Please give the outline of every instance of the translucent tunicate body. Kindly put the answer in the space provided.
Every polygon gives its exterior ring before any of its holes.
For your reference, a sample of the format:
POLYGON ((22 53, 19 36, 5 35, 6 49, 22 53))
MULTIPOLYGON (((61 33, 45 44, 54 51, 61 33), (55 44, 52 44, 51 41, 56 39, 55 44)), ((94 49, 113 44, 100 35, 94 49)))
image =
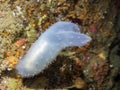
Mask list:
POLYGON ((39 73, 47 67, 56 57, 60 52, 60 51, 66 47, 72 46, 76 46, 80 47, 84 45, 92 39, 87 35, 81 33, 79 28, 77 24, 71 23, 72 22, 59 21, 48 28, 32 45, 25 56, 20 60, 19 61, 15 68, 20 75, 24 77, 28 77, 33 76, 39 73))

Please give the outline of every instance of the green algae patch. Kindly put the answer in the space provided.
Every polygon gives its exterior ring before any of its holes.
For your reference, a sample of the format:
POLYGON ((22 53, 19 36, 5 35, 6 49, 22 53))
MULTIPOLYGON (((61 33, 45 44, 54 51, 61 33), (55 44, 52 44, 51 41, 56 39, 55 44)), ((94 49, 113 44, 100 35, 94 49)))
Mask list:
POLYGON ((20 87, 20 82, 19 84, 18 79, 13 78, 9 78, 9 79, 6 84, 7 84, 8 89, 11 90, 19 90, 20 89, 19 85, 20 87))

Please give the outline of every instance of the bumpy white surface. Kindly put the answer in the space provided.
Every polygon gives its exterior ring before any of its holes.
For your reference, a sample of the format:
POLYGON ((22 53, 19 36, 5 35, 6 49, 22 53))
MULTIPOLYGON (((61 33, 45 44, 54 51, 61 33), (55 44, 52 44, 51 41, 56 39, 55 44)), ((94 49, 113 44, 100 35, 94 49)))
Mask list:
POLYGON ((27 53, 19 62, 16 66, 15 68, 21 76, 26 77, 30 77, 35 75, 39 73, 47 67, 55 58, 59 53, 60 51, 66 47, 71 46, 82 46, 84 45, 92 39, 88 36, 84 34, 81 34, 78 25, 75 24, 70 22, 60 21, 59 21, 48 28, 33 44, 30 48, 27 53))

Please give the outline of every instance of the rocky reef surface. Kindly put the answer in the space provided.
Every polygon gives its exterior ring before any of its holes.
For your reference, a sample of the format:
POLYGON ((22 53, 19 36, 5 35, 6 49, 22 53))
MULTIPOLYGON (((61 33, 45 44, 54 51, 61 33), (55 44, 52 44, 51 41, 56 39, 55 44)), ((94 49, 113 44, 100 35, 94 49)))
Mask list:
POLYGON ((70 90, 74 89, 91 90, 119 90, 120 80, 120 35, 119 36, 120 30, 120 1, 118 0, 59 0, 0 0, 0 90, 29 90, 52 89, 63 89, 70 90), (69 47, 64 49, 57 57, 55 61, 51 64, 42 72, 40 74, 30 78, 24 78, 17 74, 17 72, 13 69, 18 62, 25 54, 28 50, 32 43, 50 26, 54 23, 61 20, 62 21, 70 21, 79 25, 81 32, 86 34, 92 37, 92 41, 86 45, 80 48, 78 47, 69 47))

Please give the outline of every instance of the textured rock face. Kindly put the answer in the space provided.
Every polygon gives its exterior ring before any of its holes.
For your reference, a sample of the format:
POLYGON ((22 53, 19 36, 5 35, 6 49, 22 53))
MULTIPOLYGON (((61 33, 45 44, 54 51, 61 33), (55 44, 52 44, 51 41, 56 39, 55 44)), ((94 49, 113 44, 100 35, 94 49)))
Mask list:
POLYGON ((87 90, 92 89, 97 89, 104 90, 111 89, 109 90, 115 89, 119 89, 119 65, 118 61, 120 56, 116 54, 120 46, 115 42, 119 42, 120 24, 120 9, 119 0, 61 0, 5 0, 0 0, 0 76, 0 90, 20 89, 24 90, 29 89, 51 89, 72 88, 83 89, 87 90), (19 59, 26 53, 33 42, 50 26, 54 23, 61 20, 66 21, 70 21, 77 24, 81 28, 81 32, 86 33, 91 36, 93 40, 90 45, 86 45, 81 48, 73 47, 64 49, 61 54, 57 56, 57 60, 41 73, 33 78, 27 79, 16 77, 17 76, 14 72, 10 71, 13 70, 15 65, 17 64, 19 59))

